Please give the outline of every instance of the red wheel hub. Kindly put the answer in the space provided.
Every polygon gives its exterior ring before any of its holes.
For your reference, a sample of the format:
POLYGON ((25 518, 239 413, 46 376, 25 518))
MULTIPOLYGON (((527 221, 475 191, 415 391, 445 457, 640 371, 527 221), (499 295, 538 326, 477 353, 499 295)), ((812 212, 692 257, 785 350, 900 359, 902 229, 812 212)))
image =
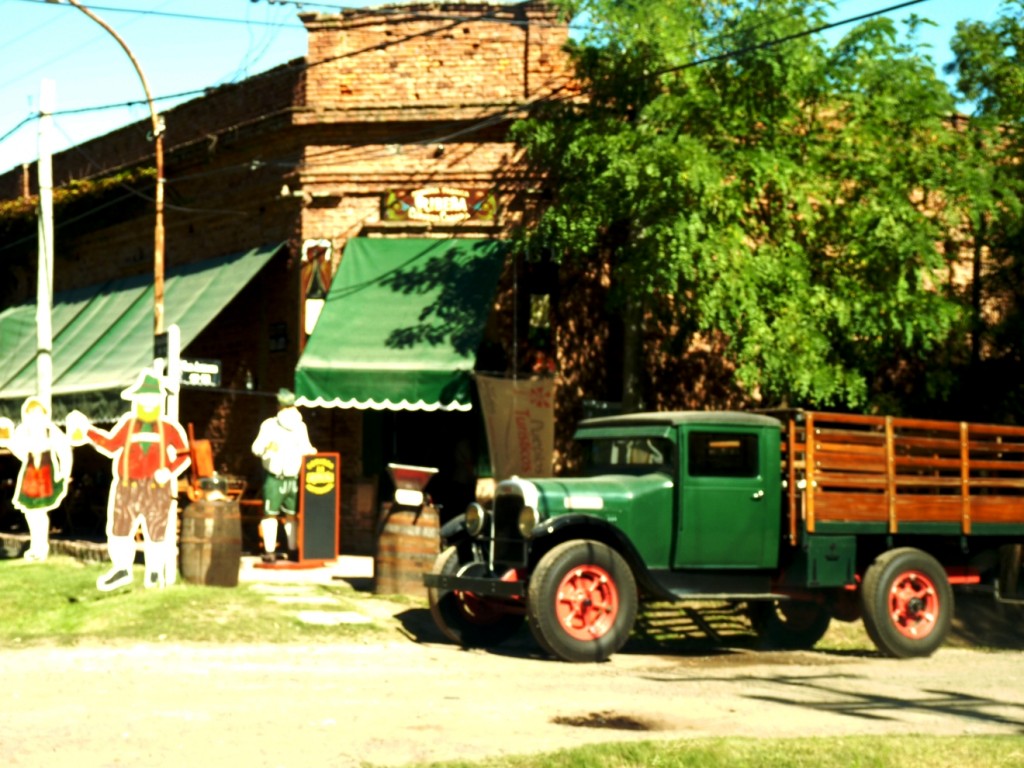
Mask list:
POLYGON ((929 635, 937 624, 942 607, 933 581, 925 574, 919 571, 908 571, 901 574, 893 581, 888 598, 889 615, 896 629, 902 634, 910 639, 919 640, 929 635))
POLYGON ((587 564, 575 567, 565 575, 559 584, 555 601, 556 616, 563 630, 575 640, 590 641, 603 637, 613 626, 619 610, 619 595, 614 581, 608 572, 599 566, 587 564))

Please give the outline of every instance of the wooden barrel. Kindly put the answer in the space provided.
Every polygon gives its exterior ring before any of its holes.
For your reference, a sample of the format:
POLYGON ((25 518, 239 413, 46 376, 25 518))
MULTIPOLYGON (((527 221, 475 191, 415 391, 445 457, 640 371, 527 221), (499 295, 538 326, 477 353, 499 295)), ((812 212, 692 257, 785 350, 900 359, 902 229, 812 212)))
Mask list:
POLYGON ((180 569, 183 578, 190 583, 206 585, 232 587, 237 586, 241 559, 241 516, 238 501, 201 499, 190 504, 183 511, 181 525, 180 556, 180 569))
POLYGON ((422 582, 423 573, 430 571, 439 552, 440 543, 438 510, 432 506, 417 508, 393 506, 382 511, 383 518, 376 544, 374 561, 375 593, 426 596, 426 589, 422 582))

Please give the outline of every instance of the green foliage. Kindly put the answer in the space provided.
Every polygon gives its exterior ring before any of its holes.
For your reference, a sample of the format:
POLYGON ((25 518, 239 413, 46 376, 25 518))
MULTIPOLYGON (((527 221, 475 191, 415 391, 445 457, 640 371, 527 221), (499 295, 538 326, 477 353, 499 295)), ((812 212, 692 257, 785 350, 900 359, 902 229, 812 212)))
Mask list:
POLYGON ((1024 170, 1019 162, 1024 146, 1024 1, 1004 0, 999 17, 990 24, 961 22, 951 46, 957 59, 946 69, 956 76, 961 98, 974 104, 974 115, 958 124, 956 149, 944 158, 945 163, 957 172, 948 192, 951 234, 947 246, 952 263, 959 254, 960 268, 971 273, 971 281, 961 287, 957 297, 968 310, 967 332, 960 344, 951 344, 945 359, 955 378, 955 394, 974 405, 979 417, 1024 422, 1024 404, 1017 384, 1024 373, 1024 223, 1024 170))
MULTIPOLYGON (((126 215, 126 206, 135 206, 145 203, 147 195, 136 191, 149 185, 156 177, 154 168, 133 168, 105 177, 93 179, 72 180, 53 188, 53 209, 59 213, 61 220, 70 224, 82 216, 90 216, 96 223, 96 211, 103 211, 100 215, 120 219, 126 215), (120 205, 114 206, 120 200, 120 205)), ((0 201, 0 239, 9 249, 17 246, 24 256, 34 255, 39 201, 37 194, 33 196, 0 201)), ((9 250, 7 259, 19 258, 11 255, 9 250)))
MULTIPOLYGON (((109 176, 96 179, 73 180, 53 189, 53 203, 56 209, 84 200, 91 200, 94 205, 97 198, 101 198, 119 189, 132 188, 147 180, 155 179, 156 173, 154 168, 134 168, 109 176)), ((0 227, 8 227, 17 222, 29 221, 34 222, 38 204, 38 198, 34 196, 30 198, 22 198, 0 201, 0 227)))
POLYGON ((1024 14, 1024 0, 1004 0, 999 18, 990 24, 982 22, 960 22, 957 26, 957 34, 950 45, 957 59, 946 69, 958 75, 958 87, 965 99, 977 103, 981 115, 997 116, 1016 121, 1018 125, 1024 116, 1024 26, 1021 19, 1024 14))
POLYGON ((912 37, 921 20, 910 18, 906 40, 892 21, 878 18, 862 23, 831 48, 817 35, 798 36, 822 23, 822 3, 805 0, 680 4, 663 0, 589 0, 575 4, 596 26, 571 50, 588 97, 549 103, 514 131, 531 161, 548 175, 553 200, 519 237, 527 253, 551 253, 558 259, 609 259, 613 270, 613 312, 633 302, 651 308, 664 296, 684 297, 684 333, 721 334, 741 385, 769 401, 811 406, 866 407, 884 394, 878 382, 884 372, 930 360, 962 326, 958 297, 935 288, 945 284, 949 266, 937 244, 947 237, 949 219, 934 210, 961 170, 948 161, 960 140, 947 124, 955 102, 929 59, 918 53, 912 37))

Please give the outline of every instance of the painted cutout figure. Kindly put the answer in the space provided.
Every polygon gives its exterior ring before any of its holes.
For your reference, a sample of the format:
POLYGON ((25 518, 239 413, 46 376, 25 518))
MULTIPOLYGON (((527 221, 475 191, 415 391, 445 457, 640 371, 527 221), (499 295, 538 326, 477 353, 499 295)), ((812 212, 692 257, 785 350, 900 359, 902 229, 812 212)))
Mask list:
POLYGON ((265 474, 263 491, 264 505, 264 517, 259 526, 264 545, 263 561, 274 562, 278 531, 278 518, 282 518, 289 551, 293 554, 297 549, 297 521, 298 481, 303 457, 317 452, 310 441, 305 423, 296 407, 294 393, 282 388, 277 394, 278 414, 262 422, 251 451, 261 459, 265 474))
POLYGON ((168 530, 177 495, 177 478, 190 463, 186 438, 180 424, 166 418, 165 407, 167 388, 156 374, 148 370, 142 372, 134 385, 121 394, 133 404, 131 412, 124 414, 109 432, 97 429, 78 411, 68 415, 68 426, 75 439, 81 433, 84 439, 113 461, 112 481, 108 501, 107 534, 111 569, 97 580, 97 589, 109 591, 131 584, 136 547, 135 534, 141 525, 145 566, 144 587, 165 586, 166 558, 172 550, 166 544, 167 535, 176 536, 176 531, 168 530))
POLYGON ((32 561, 44 561, 49 554, 49 511, 58 507, 67 494, 72 465, 72 451, 70 441, 65 433, 51 421, 47 406, 38 397, 30 397, 23 402, 21 421, 16 428, 9 419, 0 419, 0 446, 8 448, 21 464, 15 487, 13 503, 25 515, 30 541, 23 558, 32 561))

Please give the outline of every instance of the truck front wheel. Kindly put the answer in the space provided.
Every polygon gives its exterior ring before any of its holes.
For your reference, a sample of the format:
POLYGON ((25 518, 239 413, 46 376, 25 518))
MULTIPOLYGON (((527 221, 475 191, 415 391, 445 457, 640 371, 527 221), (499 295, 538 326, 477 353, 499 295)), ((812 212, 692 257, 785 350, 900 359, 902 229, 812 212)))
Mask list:
POLYGON ((576 540, 560 544, 544 555, 533 572, 529 586, 527 610, 529 626, 537 641, 544 649, 562 660, 574 662, 594 662, 606 660, 623 646, 628 639, 636 617, 638 600, 635 580, 629 566, 618 552, 602 543, 589 540, 576 540))
MULTIPOLYGON (((488 647, 499 644, 513 636, 522 625, 524 618, 522 614, 508 612, 500 605, 469 592, 445 591, 435 588, 428 588, 428 604, 435 623, 445 636, 457 644, 468 647, 488 647)), ((458 547, 452 546, 444 550, 435 561, 432 574, 455 575, 467 564, 460 559, 458 547)))
POLYGON ((930 656, 944 641, 950 628, 954 605, 953 594, 945 571, 937 560, 923 551, 911 548, 899 548, 882 553, 865 572, 861 590, 864 626, 869 636, 878 649, 887 656, 901 658, 930 656))

